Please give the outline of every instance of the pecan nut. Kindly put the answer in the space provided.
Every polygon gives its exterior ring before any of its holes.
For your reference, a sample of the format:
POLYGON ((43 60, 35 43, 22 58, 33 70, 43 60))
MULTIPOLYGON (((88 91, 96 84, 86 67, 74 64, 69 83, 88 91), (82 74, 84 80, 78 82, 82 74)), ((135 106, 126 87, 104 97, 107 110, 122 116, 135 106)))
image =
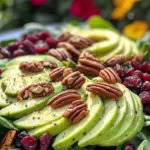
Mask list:
POLYGON ((38 83, 40 84, 36 84, 30 85, 25 88, 18 93, 17 97, 18 101, 20 101, 30 98, 34 98, 43 97, 48 95, 54 91, 54 87, 49 83, 38 83))
POLYGON ((58 42, 65 42, 69 40, 72 36, 73 35, 69 32, 65 32, 63 33, 57 38, 58 42))
POLYGON ((53 81, 58 81, 56 82, 63 80, 63 78, 72 73, 72 71, 73 73, 72 68, 59 67, 61 68, 57 68, 51 71, 49 75, 50 77, 53 81))
POLYGON ((79 93, 75 90, 68 90, 64 91, 56 95, 51 99, 50 100, 48 103, 48 105, 52 105, 50 106, 54 108, 59 108, 70 103, 71 103, 76 100, 81 99, 81 97, 79 93))
POLYGON ((75 71, 77 72, 74 72, 65 77, 62 81, 62 84, 67 86, 68 88, 72 88, 77 89, 81 88, 84 83, 85 83, 85 79, 81 74, 79 71, 75 71))
POLYGON ((100 96, 102 98, 112 98, 116 99, 122 96, 123 96, 123 92, 119 89, 112 85, 105 83, 96 83, 94 84, 89 84, 86 89, 91 92, 95 94, 100 96))
POLYGON ((0 145, 0 150, 8 150, 8 149, 12 144, 14 140, 16 135, 16 131, 15 130, 11 130, 7 132, 4 137, 0 145))
POLYGON ((86 48, 94 43, 94 41, 88 38, 77 36, 73 36, 67 41, 75 47, 75 48, 80 49, 86 48))
POLYGON ((69 52, 74 55, 79 56, 81 52, 78 50, 71 44, 67 42, 62 42, 58 43, 57 47, 60 48, 64 48, 69 52))
POLYGON ((103 78, 104 80, 105 81, 111 84, 113 84, 117 82, 121 83, 121 80, 118 74, 113 68, 109 67, 108 67, 104 69, 100 71, 100 72, 99 76, 103 78))
POLYGON ((80 56, 78 60, 77 69, 78 70, 82 73, 86 75, 94 76, 98 76, 99 74, 99 72, 100 70, 105 68, 103 64, 96 58, 91 54, 88 52, 83 52, 80 56))
POLYGON ((50 55, 58 59, 59 60, 66 60, 67 58, 72 59, 72 55, 64 48, 57 48, 55 49, 50 49, 48 53, 50 55))
POLYGON ((85 102, 81 100, 77 100, 73 102, 72 102, 71 106, 64 112, 63 116, 64 118, 68 118, 73 124, 78 123, 87 116, 89 112, 86 102, 85 102))

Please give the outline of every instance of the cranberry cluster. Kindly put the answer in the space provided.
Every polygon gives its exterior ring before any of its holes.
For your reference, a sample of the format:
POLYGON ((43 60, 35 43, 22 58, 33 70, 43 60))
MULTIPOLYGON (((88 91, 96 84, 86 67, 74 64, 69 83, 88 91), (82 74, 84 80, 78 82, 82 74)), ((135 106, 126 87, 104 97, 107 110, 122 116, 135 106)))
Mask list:
POLYGON ((0 57, 3 58, 13 58, 19 56, 31 54, 43 53, 47 52, 49 48, 55 48, 57 44, 57 39, 56 39, 53 37, 51 35, 48 31, 45 31, 41 32, 35 32, 31 34, 26 34, 21 37, 17 42, 10 43, 7 47, 0 48, 0 57))
POLYGON ((22 147, 26 150, 38 150, 36 149, 45 150, 49 150, 52 144, 52 136, 47 133, 43 134, 40 138, 38 142, 37 139, 33 137, 28 135, 24 130, 23 132, 19 133, 16 137, 15 143, 17 148, 18 146, 19 148, 22 147))
POLYGON ((142 102, 144 107, 144 112, 149 115, 150 115, 150 63, 146 62, 141 63, 137 61, 131 61, 130 66, 127 70, 120 66, 121 65, 116 65, 115 68, 120 76, 122 80, 124 85, 129 88, 129 89, 135 93, 140 96, 142 102))

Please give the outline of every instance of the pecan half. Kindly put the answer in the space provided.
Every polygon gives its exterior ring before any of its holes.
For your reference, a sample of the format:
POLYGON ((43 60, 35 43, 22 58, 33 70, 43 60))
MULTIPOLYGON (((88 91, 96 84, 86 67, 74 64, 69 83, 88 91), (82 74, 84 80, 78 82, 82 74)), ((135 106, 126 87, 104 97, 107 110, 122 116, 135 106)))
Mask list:
POLYGON ((121 83, 121 80, 118 74, 113 68, 109 67, 108 67, 104 69, 100 71, 100 72, 99 76, 103 78, 104 80, 105 81, 111 84, 113 84, 117 82, 121 83))
POLYGON ((35 84, 28 86, 19 92, 17 97, 18 101, 20 101, 30 98, 34 98, 43 97, 48 95, 54 91, 54 87, 49 83, 38 83, 40 84, 35 84))
POLYGON ((0 150, 8 150, 8 149, 12 144, 14 140, 16 135, 16 131, 15 130, 11 130, 7 132, 4 137, 0 145, 0 150))
POLYGON ((88 38, 77 36, 73 36, 67 41, 75 47, 75 48, 80 49, 86 48, 94 43, 94 41, 88 38))
POLYGON ((69 40, 70 38, 71 36, 72 38, 72 34, 69 32, 65 32, 63 33, 59 36, 57 40, 59 41, 57 42, 65 42, 69 40))
POLYGON ((101 62, 91 54, 88 52, 83 52, 80 56, 78 60, 77 69, 78 70, 82 73, 84 73, 86 75, 94 76, 98 76, 99 74, 99 72, 100 70, 105 68, 101 62))
POLYGON ((66 50, 72 54, 77 55, 75 56, 79 56, 81 52, 74 47, 73 45, 67 42, 62 42, 58 43, 57 47, 61 48, 65 48, 66 50))
POLYGON ((51 99, 50 100, 48 103, 48 105, 52 105, 50 106, 54 108, 59 108, 70 103, 71 103, 76 100, 81 99, 81 97, 79 93, 75 90, 68 90, 64 91, 56 95, 51 99))
POLYGON ((57 68, 51 71, 49 75, 50 77, 53 81, 58 81, 56 82, 60 81, 65 77, 73 72, 72 69, 73 68, 69 68, 62 67, 58 68, 57 68))
POLYGON ((63 115, 63 117, 68 118, 73 124, 78 123, 87 116, 89 112, 86 102, 79 100, 75 100, 77 101, 72 102, 71 106, 69 107, 63 115))
POLYGON ((58 59, 59 60, 66 60, 67 58, 72 59, 72 55, 64 48, 57 48, 55 49, 50 49, 48 52, 48 54, 58 59))
POLYGON ((79 71, 75 71, 77 72, 74 72, 65 77, 62 81, 62 84, 67 86, 68 88, 72 88, 77 89, 81 88, 84 83, 85 83, 85 79, 81 74, 79 71))
POLYGON ((102 98, 112 98, 116 99, 122 96, 123 94, 121 90, 112 85, 105 83, 97 83, 93 84, 89 84, 86 89, 91 92, 95 94, 100 96, 102 98))

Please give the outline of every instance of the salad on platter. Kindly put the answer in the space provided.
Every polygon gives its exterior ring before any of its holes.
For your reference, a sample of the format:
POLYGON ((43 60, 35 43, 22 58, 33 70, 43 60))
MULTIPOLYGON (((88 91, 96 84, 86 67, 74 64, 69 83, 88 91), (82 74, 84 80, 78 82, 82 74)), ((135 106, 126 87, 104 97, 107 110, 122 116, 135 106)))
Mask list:
POLYGON ((44 26, 32 23, 25 26, 25 34, 19 38, 1 42, 0 53, 0 146, 0 150, 150 150, 150 144, 150 73, 150 32, 138 41, 134 41, 124 36, 108 22, 100 17, 88 19, 88 22, 80 25, 63 25, 59 28, 57 27, 50 31, 44 26))

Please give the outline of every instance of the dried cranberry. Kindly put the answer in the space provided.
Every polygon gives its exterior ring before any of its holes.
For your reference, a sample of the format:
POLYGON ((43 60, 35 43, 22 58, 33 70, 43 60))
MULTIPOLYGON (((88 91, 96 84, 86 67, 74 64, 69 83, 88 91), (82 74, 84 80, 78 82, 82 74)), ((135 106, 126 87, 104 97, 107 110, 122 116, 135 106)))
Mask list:
POLYGON ((37 146, 37 140, 33 137, 31 136, 27 136, 25 137, 21 140, 21 144, 25 150, 36 150, 37 146))
POLYGON ((48 150, 49 147, 52 143, 52 136, 47 133, 43 134, 40 138, 40 150, 48 150))
POLYGON ((141 66, 142 67, 140 63, 137 61, 131 61, 131 66, 137 70, 141 70, 141 66))
POLYGON ((143 104, 150 104, 150 91, 143 91, 139 94, 139 98, 140 97, 143 104))
POLYGON ((27 40, 23 40, 25 41, 21 41, 19 48, 24 50, 26 53, 31 54, 35 54, 36 53, 34 45, 31 41, 27 40))
POLYGON ((49 37, 49 39, 48 37, 46 41, 50 48, 52 48, 56 47, 57 43, 57 40, 52 37, 49 37))
POLYGON ((21 141, 24 137, 28 136, 28 133, 25 131, 20 132, 22 133, 17 134, 15 141, 16 148, 17 147, 21 147, 21 141))
POLYGON ((143 106, 143 110, 146 115, 150 115, 150 104, 147 104, 143 106))
POLYGON ((143 62, 142 65, 142 71, 148 73, 150 72, 150 64, 147 62, 143 62))
POLYGON ((24 50, 20 49, 16 50, 15 50, 12 55, 12 57, 16 57, 26 55, 26 52, 24 50))
POLYGON ((42 42, 38 42, 35 46, 36 53, 42 53, 47 52, 49 48, 47 44, 47 43, 42 42))
POLYGON ((34 43, 38 41, 37 40, 36 36, 32 35, 29 35, 25 38, 28 40, 34 43))
POLYGON ((114 69, 118 72, 119 76, 123 79, 125 78, 127 74, 125 70, 118 64, 117 64, 114 69))
POLYGON ((142 83, 141 79, 137 76, 130 76, 126 78, 125 79, 123 83, 126 87, 131 88, 137 87, 136 88, 140 87, 142 83))
POLYGON ((134 150, 131 146, 127 146, 123 149, 126 150, 134 150))
POLYGON ((144 73, 143 76, 143 80, 146 81, 150 81, 150 74, 146 73, 144 73))
POLYGON ((47 31, 42 31, 44 32, 40 32, 38 35, 38 36, 40 40, 44 40, 49 37, 51 36, 49 32, 47 31))
POLYGON ((130 68, 127 72, 127 76, 132 76, 135 70, 133 69, 135 68, 130 68))
POLYGON ((20 43, 19 42, 15 42, 10 44, 7 46, 7 48, 10 52, 14 52, 13 51, 18 49, 20 43))
POLYGON ((141 91, 150 91, 150 82, 149 81, 145 81, 141 87, 141 91))
POLYGON ((6 48, 2 48, 0 51, 0 54, 2 54, 4 58, 11 58, 11 54, 6 48))
POLYGON ((2 73, 2 69, 0 69, 0 76, 2 73))
POLYGON ((143 73, 139 70, 137 70, 132 74, 135 75, 141 78, 142 80, 143 78, 143 73))

